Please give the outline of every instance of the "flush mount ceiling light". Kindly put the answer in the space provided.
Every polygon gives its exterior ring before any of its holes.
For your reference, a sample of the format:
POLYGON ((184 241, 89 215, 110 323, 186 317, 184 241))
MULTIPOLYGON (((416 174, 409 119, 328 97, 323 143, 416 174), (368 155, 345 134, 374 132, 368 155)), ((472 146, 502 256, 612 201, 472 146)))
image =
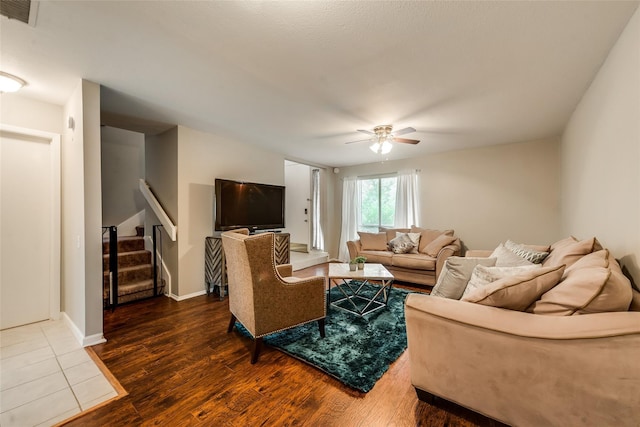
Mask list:
POLYGON ((20 78, 5 72, 0 71, 0 92, 4 93, 9 92, 15 92, 22 88, 27 83, 22 79, 20 78))

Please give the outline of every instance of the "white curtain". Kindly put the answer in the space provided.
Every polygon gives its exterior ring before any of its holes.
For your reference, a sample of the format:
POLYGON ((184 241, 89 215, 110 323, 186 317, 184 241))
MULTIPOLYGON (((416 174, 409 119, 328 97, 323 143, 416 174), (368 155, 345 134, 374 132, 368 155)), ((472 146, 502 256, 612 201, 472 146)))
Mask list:
POLYGON ((395 222, 394 226, 397 228, 407 228, 413 225, 419 226, 419 203, 418 174, 416 170, 410 170, 408 171, 400 171, 397 176, 397 186, 395 212, 395 222))
POLYGON ((344 262, 349 262, 349 254, 346 242, 358 238, 357 232, 358 222, 360 215, 360 195, 358 181, 357 177, 345 177, 343 183, 342 210, 342 224, 338 258, 344 262))
POLYGON ((311 209, 312 244, 312 249, 322 251, 324 250, 324 242, 321 224, 320 205, 320 173, 319 169, 312 169, 311 209))

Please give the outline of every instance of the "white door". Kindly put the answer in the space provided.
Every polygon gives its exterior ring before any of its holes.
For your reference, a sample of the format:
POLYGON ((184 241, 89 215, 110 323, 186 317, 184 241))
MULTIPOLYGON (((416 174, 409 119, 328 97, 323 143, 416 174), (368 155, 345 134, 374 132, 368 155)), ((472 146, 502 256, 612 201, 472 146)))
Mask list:
POLYGON ((54 150, 58 148, 50 138, 8 131, 0 129, 0 330, 48 319, 56 315, 55 306, 59 310, 59 293, 54 288, 60 284, 55 275, 59 273, 59 265, 52 264, 59 255, 59 235, 59 227, 54 222, 60 216, 54 212, 60 204, 56 199, 59 186, 55 181, 59 176, 59 170, 54 164, 59 155, 54 150), (58 301, 51 300, 58 297, 58 301))

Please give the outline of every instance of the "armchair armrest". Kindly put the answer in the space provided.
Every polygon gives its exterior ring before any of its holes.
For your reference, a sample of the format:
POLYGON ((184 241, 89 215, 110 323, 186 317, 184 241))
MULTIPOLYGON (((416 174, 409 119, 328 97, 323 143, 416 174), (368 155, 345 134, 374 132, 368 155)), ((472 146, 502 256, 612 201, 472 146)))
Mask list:
POLYGON ((461 248, 460 240, 458 239, 451 244, 444 247, 440 250, 436 258, 436 263, 435 278, 437 282, 437 280, 447 258, 451 256, 459 256, 461 248))
POLYGON ((562 317, 537 315, 425 295, 412 294, 406 300, 405 309, 412 385, 417 388, 444 398, 511 425, 632 425, 631 420, 640 419, 640 371, 633 353, 640 345, 640 312, 615 312, 562 317))
POLYGON ((347 243, 350 259, 353 259, 358 256, 362 248, 362 245, 360 239, 353 241, 348 241, 347 243))
POLYGON ((292 276, 293 272, 291 264, 282 264, 280 265, 276 265, 276 269, 282 278, 292 276))

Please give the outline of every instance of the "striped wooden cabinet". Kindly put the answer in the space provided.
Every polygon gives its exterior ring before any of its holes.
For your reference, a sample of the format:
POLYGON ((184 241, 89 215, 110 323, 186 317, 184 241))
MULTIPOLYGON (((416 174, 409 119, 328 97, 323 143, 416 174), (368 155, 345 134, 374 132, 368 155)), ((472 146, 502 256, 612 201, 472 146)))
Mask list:
MULTIPOLYGON (((222 300, 228 291, 226 289, 228 284, 226 272, 226 265, 224 252, 222 248, 222 241, 220 236, 211 236, 205 238, 205 288, 208 293, 217 292, 222 300)), ((287 264, 290 262, 290 233, 274 233, 275 239, 274 252, 276 265, 287 264)))

